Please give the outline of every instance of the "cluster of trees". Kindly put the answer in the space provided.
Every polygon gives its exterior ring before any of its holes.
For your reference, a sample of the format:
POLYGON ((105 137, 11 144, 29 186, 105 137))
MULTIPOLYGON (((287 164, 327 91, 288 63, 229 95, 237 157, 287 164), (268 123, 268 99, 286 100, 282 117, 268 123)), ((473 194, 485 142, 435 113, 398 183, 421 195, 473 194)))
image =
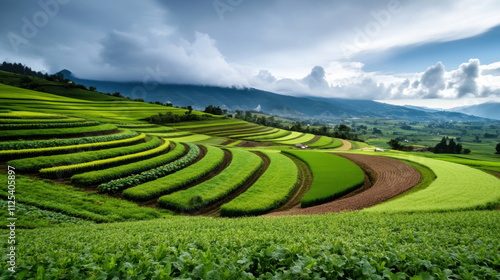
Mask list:
POLYGON ((298 121, 291 125, 287 125, 278 120, 273 116, 269 117, 263 116, 259 116, 256 114, 252 114, 252 111, 246 111, 236 110, 235 118, 241 119, 243 120, 261 125, 294 131, 338 138, 359 141, 365 142, 358 138, 357 134, 351 133, 351 128, 345 124, 341 124, 335 127, 329 127, 324 125, 317 127, 312 127, 308 125, 304 125, 303 123, 298 121))
POLYGON ((448 142, 447 137, 443 137, 442 140, 431 150, 435 153, 440 153, 459 154, 461 153, 468 154, 472 151, 469 149, 463 149, 462 145, 460 143, 456 143, 452 137, 448 142))
POLYGON ((9 63, 4 61, 0 66, 0 70, 13 73, 25 75, 39 78, 44 79, 48 79, 49 75, 45 73, 45 74, 39 71, 33 71, 31 68, 20 63, 9 63))
POLYGON ((208 114, 204 114, 200 115, 196 114, 192 114, 192 107, 188 105, 188 111, 183 114, 175 114, 171 112, 163 113, 159 113, 148 118, 147 119, 148 122, 156 124, 161 124, 176 123, 186 121, 197 121, 206 120, 212 118, 212 116, 208 114))
POLYGON ((400 143, 398 139, 392 139, 388 142, 387 142, 391 148, 395 150, 406 151, 413 151, 414 147, 411 145, 404 145, 400 143))
POLYGON ((227 110, 223 109, 225 110, 222 109, 218 106, 216 107, 212 105, 210 105, 206 107, 204 111, 205 113, 209 113, 215 115, 225 115, 227 114, 227 110))

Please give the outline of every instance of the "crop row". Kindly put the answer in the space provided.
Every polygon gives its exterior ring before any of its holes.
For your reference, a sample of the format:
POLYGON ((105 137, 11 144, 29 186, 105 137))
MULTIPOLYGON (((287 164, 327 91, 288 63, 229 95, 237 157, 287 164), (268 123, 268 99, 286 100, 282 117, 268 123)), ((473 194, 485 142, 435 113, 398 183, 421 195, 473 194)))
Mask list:
POLYGON ((246 137, 246 139, 249 139, 259 141, 275 141, 276 138, 279 138, 284 137, 291 134, 291 132, 286 130, 281 130, 281 129, 271 134, 251 137, 246 137))
POLYGON ((191 188, 160 197, 158 203, 165 208, 180 211, 191 211, 200 209, 229 195, 248 180, 261 166, 263 162, 261 158, 255 154, 244 150, 231 149, 232 156, 232 160, 229 166, 216 176, 206 181, 191 188))
POLYGON ((49 114, 36 112, 20 111, 12 111, 10 112, 4 113, 0 112, 0 118, 5 119, 54 119, 67 118, 67 117, 63 115, 53 114, 49 114))
POLYGON ((85 121, 85 119, 79 118, 69 118, 61 119, 57 118, 59 119, 0 119, 0 124, 17 124, 38 123, 59 123, 76 122, 80 122, 85 121))
POLYGON ((0 151, 0 160, 7 160, 23 158, 30 157, 34 157, 50 155, 63 154, 74 153, 91 150, 98 150, 131 145, 139 143, 144 141, 146 137, 145 133, 137 136, 113 141, 92 143, 75 145, 54 147, 42 148, 31 149, 13 150, 4 150, 0 151))
POLYGON ((262 135, 266 135, 275 133, 279 131, 280 130, 276 128, 272 128, 274 129, 263 131, 252 131, 241 133, 235 133, 228 135, 228 137, 233 138, 241 138, 255 136, 262 135))
MULTIPOLYGON (((104 222, 123 221, 153 219, 162 216, 162 213, 154 209, 149 208, 139 207, 135 204, 125 200, 94 194, 89 194, 82 190, 69 185, 64 185, 45 180, 36 180, 23 175, 16 174, 16 202, 25 203, 46 210, 54 211, 68 215, 98 222, 104 222)), ((7 182, 8 174, 0 174, 0 181, 7 182)), ((0 195, 3 199, 7 199, 8 193, 3 191, 0 195)), ((16 221, 16 226, 20 225, 16 221)))
POLYGON ((149 149, 135 153, 111 158, 76 164, 41 169, 40 172, 41 176, 48 178, 64 177, 68 177, 74 174, 85 172, 98 169, 103 169, 136 161, 140 161, 146 159, 159 155, 169 150, 170 142, 166 141, 158 147, 160 143, 160 139, 155 137, 146 144, 150 144, 151 149, 149 149))
POLYGON ((117 130, 116 126, 112 124, 104 124, 100 125, 85 127, 61 128, 45 129, 40 129, 32 130, 34 129, 16 130, 4 130, 0 132, 0 140, 22 139, 44 137, 58 137, 60 138, 68 136, 81 135, 93 133, 110 133, 117 130))
MULTIPOLYGON (((182 169, 188 166, 197 159, 200 153, 199 146, 189 143, 187 145, 189 149, 188 153, 181 158, 161 166, 144 171, 138 174, 130 175, 130 176, 110 181, 106 183, 99 185, 98 188, 101 192, 110 193, 115 193, 147 182, 155 180, 182 169)), ((172 151, 173 155, 180 155, 185 152, 185 147, 179 143, 174 151, 172 151)))
POLYGON ((326 136, 321 136, 318 140, 312 143, 305 143, 305 144, 310 146, 311 147, 319 147, 329 145, 335 140, 331 138, 326 136))
POLYGON ((210 132, 211 135, 222 136, 220 137, 227 136, 238 133, 258 132, 262 132, 271 130, 273 129, 272 127, 258 126, 251 126, 249 127, 242 127, 244 128, 239 127, 235 128, 222 130, 218 130, 214 132, 210 132))
POLYGON ((76 164, 98 160, 126 155, 149 150, 157 146, 158 146, 160 139, 154 138, 153 140, 148 142, 124 147, 119 147, 95 151, 84 152, 71 154, 47 156, 13 160, 9 161, 9 165, 14 166, 18 171, 25 172, 36 172, 43 168, 48 168, 52 167, 76 164))
POLYGON ((0 130, 8 130, 29 129, 38 129, 61 128, 82 127, 91 126, 95 126, 100 124, 100 122, 96 121, 85 121, 83 122, 73 122, 51 123, 24 123, 4 124, 0 124, 0 130))
POLYGON ((224 160, 224 152, 219 148, 211 146, 206 146, 207 152, 205 156, 202 159, 195 163, 174 173, 157 179, 128 189, 123 192, 124 197, 135 200, 142 201, 154 198, 169 193, 176 191, 185 186, 201 178, 219 166, 224 160))
POLYGON ((91 185, 103 183, 142 172, 153 169, 166 164, 179 157, 185 153, 185 146, 179 143, 171 150, 167 153, 145 160, 134 162, 127 164, 101 170, 92 171, 72 176, 70 180, 74 183, 82 185, 91 185))
POLYGON ((290 154, 304 161, 310 168, 314 179, 311 187, 301 201, 302 207, 308 207, 331 201, 364 184, 364 174, 360 167, 348 160, 342 157, 328 153, 283 150, 283 152, 290 154))
POLYGON ((272 140, 275 141, 285 141, 295 139, 300 137, 306 134, 302 133, 303 132, 297 132, 293 131, 287 136, 282 137, 278 138, 272 140))
POLYGON ((298 177, 298 169, 294 162, 288 157, 279 153, 266 152, 265 154, 270 158, 270 165, 262 176, 245 192, 221 207, 221 216, 243 216, 263 214, 278 207, 286 201, 292 193, 297 183, 298 177))
MULTIPOLYGON (((330 144, 323 146, 322 146, 319 148, 325 149, 329 149, 341 147, 344 145, 343 142, 338 139, 334 138, 332 142, 330 144)), ((359 143, 361 142, 356 142, 359 143)))
POLYGON ((139 133, 126 130, 115 134, 98 136, 76 138, 60 139, 41 140, 25 141, 20 141, 0 142, 0 150, 10 150, 33 149, 62 146, 78 145, 83 144, 105 142, 113 141, 118 140, 125 139, 137 136, 139 133))
POLYGON ((304 143, 312 140, 315 136, 316 135, 306 133, 298 138, 293 139, 289 140, 275 140, 276 143, 288 145, 292 145, 300 143, 304 143))

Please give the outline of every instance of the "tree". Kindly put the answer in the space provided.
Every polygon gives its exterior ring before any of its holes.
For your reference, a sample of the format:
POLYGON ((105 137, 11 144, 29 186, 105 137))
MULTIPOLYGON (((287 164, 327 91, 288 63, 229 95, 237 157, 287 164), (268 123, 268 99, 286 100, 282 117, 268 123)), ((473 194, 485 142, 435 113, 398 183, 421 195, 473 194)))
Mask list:
POLYGON ((434 149, 434 153, 446 153, 448 152, 448 148, 447 141, 445 137, 443 137, 440 143, 437 144, 434 149))
POLYGON ((463 153, 466 154, 468 154, 472 151, 469 149, 464 149, 463 153))
POLYGON ((395 150, 399 150, 401 147, 401 146, 398 140, 396 139, 392 139, 388 142, 387 142, 391 148, 395 150))
POLYGON ((447 152, 450 153, 456 153, 456 148, 457 144, 455 143, 453 138, 451 139, 450 140, 450 141, 448 145, 447 152))
POLYGON ((92 91, 94 92, 98 89, 94 86, 89 86, 89 91, 92 91))
POLYGON ((500 144, 499 142, 496 146, 496 154, 500 154, 500 144))

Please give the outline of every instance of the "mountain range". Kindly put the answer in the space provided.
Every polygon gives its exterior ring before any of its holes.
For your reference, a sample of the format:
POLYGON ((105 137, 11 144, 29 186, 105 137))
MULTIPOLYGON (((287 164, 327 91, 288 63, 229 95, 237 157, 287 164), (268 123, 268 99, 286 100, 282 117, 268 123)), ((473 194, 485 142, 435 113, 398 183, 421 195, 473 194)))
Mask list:
POLYGON ((175 106, 186 106, 190 105, 196 110, 202 110, 209 105, 218 106, 229 111, 244 110, 254 110, 269 114, 298 120, 313 119, 324 121, 334 121, 339 119, 369 117, 378 117, 417 121, 488 121, 481 118, 456 112, 429 112, 412 108, 387 104, 368 100, 363 100, 332 98, 325 98, 306 96, 301 97, 284 95, 252 88, 235 88, 210 86, 167 84, 132 82, 115 82, 79 79, 66 69, 60 72, 66 78, 83 85, 96 87, 98 91, 111 93, 118 92, 133 99, 141 98, 148 102, 153 101, 159 101, 163 103, 171 103, 175 106))

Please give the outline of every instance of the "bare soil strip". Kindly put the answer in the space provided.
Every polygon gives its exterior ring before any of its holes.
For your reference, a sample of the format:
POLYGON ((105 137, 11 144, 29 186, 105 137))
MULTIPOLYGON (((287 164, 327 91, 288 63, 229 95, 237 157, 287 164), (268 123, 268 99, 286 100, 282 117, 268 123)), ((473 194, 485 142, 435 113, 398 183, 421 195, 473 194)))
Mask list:
POLYGON ((345 211, 358 210, 372 206, 387 200, 404 192, 417 185, 421 179, 421 175, 417 170, 410 166, 394 159, 386 157, 355 154, 337 154, 352 161, 364 169, 370 179, 374 179, 373 185, 367 188, 366 184, 361 188, 343 197, 331 202, 320 205, 307 208, 294 209, 287 211, 269 214, 274 216, 285 215, 302 215, 323 214, 333 212, 340 212, 345 211))
POLYGON ((230 139, 226 141, 221 144, 221 145, 225 146, 234 142, 238 140, 232 139, 230 139))
POLYGON ((313 180, 312 172, 306 164, 297 158, 289 154, 283 154, 293 160, 296 165, 298 169, 299 176, 297 184, 290 198, 286 203, 279 207, 269 212, 271 213, 276 212, 287 211, 291 209, 299 209, 301 200, 305 194, 311 187, 313 180))
POLYGON ((352 147, 352 146, 351 142, 348 141, 343 139, 339 139, 343 144, 344 145, 338 148, 336 148, 336 150, 343 151, 347 151, 351 149, 352 147))
POLYGON ((257 147, 264 146, 268 146, 271 144, 268 144, 260 142, 246 141, 242 141, 242 142, 236 145, 236 147, 257 147))
POLYGON ((254 184, 267 169, 270 163, 270 159, 267 156, 260 152, 253 152, 262 158, 263 162, 261 166, 243 185, 238 188, 225 198, 206 207, 193 214, 194 215, 198 215, 214 217, 220 217, 220 208, 222 205, 227 203, 243 193, 254 184))
POLYGON ((318 141, 322 136, 320 136, 316 135, 314 138, 309 141, 303 143, 306 145, 312 144, 318 141))

